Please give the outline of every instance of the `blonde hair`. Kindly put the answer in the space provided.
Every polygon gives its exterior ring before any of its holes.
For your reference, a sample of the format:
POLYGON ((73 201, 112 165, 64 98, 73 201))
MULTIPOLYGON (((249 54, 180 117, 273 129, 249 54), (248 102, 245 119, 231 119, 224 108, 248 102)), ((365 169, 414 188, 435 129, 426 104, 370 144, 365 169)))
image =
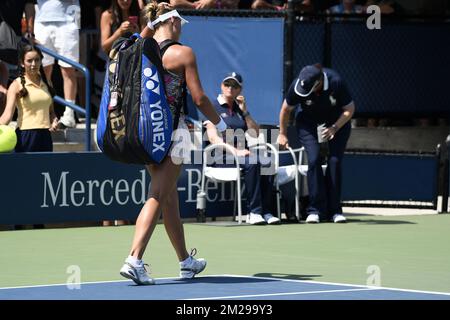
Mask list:
MULTIPOLYGON (((143 15, 147 21, 147 22, 154 21, 161 15, 170 11, 173 10, 173 9, 169 3, 165 2, 157 3, 156 1, 152 1, 144 7, 143 11, 143 15)), ((156 29, 159 25, 159 23, 156 27, 156 29)))

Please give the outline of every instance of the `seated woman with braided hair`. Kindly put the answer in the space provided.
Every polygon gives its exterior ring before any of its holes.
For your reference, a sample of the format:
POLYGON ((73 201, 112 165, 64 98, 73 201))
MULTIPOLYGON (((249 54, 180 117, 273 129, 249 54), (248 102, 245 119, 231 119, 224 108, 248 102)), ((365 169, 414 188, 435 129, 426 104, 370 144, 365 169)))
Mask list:
MULTIPOLYGON (((11 83, 7 92, 7 97, 5 109, 0 118, 0 125, 8 125, 11 121, 13 117, 16 106, 18 113, 16 133, 17 137, 17 143, 15 147, 15 152, 49 152, 53 151, 53 144, 51 132, 57 130, 58 120, 54 112, 53 103, 54 90, 48 83, 42 65, 43 54, 39 49, 30 43, 21 43, 19 50, 19 64, 20 76, 11 83)), ((38 229, 44 228, 43 224, 35 224, 33 228, 38 229)), ((18 230, 25 228, 21 225, 15 225, 13 229, 18 230)))
POLYGON ((51 132, 57 129, 58 123, 53 106, 53 101, 54 91, 47 81, 42 65, 43 55, 39 48, 29 43, 22 43, 19 49, 19 62, 20 76, 11 83, 7 93, 7 100, 5 109, 0 118, 0 125, 5 125, 9 124, 13 117, 16 106, 18 110, 17 129, 16 127, 17 143, 14 152, 49 152, 53 151, 53 145, 51 132))

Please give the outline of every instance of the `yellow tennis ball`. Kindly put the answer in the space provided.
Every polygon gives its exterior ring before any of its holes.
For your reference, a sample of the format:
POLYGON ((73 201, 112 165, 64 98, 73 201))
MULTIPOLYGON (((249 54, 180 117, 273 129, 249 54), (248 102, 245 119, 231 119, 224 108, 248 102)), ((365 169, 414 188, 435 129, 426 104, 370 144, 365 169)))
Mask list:
POLYGON ((17 141, 17 137, 15 131, 12 127, 5 125, 0 125, 0 153, 11 152, 15 148, 17 141))

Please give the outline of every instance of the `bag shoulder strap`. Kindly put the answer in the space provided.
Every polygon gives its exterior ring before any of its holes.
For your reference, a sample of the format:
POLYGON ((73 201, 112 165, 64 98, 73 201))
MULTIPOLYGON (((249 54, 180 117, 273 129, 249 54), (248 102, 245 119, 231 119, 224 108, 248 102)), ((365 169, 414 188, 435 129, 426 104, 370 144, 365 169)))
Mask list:
POLYGON ((168 40, 165 40, 158 45, 160 46, 161 58, 162 58, 166 51, 169 47, 176 44, 181 45, 183 45, 182 44, 176 41, 170 39, 166 39, 168 40))

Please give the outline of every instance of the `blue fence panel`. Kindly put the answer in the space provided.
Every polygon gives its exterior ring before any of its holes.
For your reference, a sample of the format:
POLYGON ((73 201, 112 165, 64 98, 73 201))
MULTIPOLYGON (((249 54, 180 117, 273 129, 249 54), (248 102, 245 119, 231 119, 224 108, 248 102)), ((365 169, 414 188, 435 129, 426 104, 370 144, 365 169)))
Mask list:
POLYGON ((343 181, 342 200, 370 200, 435 202, 437 189, 437 175, 438 165, 436 156, 420 155, 397 155, 351 154, 346 154, 343 161, 343 181))
POLYGON ((383 24, 381 30, 367 30, 365 23, 333 23, 331 27, 331 66, 338 71, 347 82, 356 104, 358 113, 381 113, 385 115, 392 113, 419 113, 428 114, 449 112, 450 96, 445 94, 450 70, 448 59, 450 55, 450 43, 444 40, 450 37, 450 25, 417 25, 405 23, 401 25, 389 24, 383 24))
POLYGON ((298 22, 294 25, 293 38, 293 76, 296 77, 304 66, 317 63, 324 63, 325 27, 325 23, 298 22))
MULTIPOLYGON (((221 82, 226 74, 233 71, 240 73, 244 79, 243 93, 246 97, 249 110, 254 118, 260 123, 274 124, 278 123, 278 114, 282 102, 283 78, 283 41, 284 23, 282 18, 251 18, 221 17, 210 17, 188 16, 189 24, 184 25, 181 38, 181 42, 192 47, 196 54, 200 77, 204 90, 210 99, 215 99, 220 92, 221 82)), ((192 117, 196 119, 201 117, 193 113, 192 117)), ((196 111, 191 103, 190 110, 196 111)))

